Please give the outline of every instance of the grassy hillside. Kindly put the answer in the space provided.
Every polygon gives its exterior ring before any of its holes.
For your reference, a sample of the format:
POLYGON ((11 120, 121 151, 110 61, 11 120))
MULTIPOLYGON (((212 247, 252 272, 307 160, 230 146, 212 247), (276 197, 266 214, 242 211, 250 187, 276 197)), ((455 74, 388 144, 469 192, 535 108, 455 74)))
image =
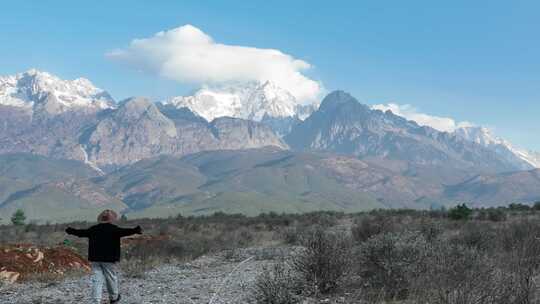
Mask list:
POLYGON ((97 206, 86 200, 70 193, 49 185, 42 185, 22 191, 16 192, 3 202, 0 208, 2 217, 9 216, 18 209, 23 209, 29 221, 36 220, 49 219, 60 222, 79 220, 95 220, 98 211, 105 208, 119 211, 125 209, 125 205, 121 201, 112 199, 108 202, 97 206))
POLYGON ((205 152, 178 159, 170 157, 164 157, 139 163, 99 180, 99 184, 107 188, 110 193, 118 194, 121 190, 126 196, 125 202, 135 210, 130 216, 167 216, 181 213, 186 215, 197 214, 207 214, 220 211, 253 215, 270 211, 295 213, 319 210, 331 210, 351 212, 386 207, 368 195, 346 187, 328 175, 324 169, 317 165, 321 156, 294 153, 268 149, 263 150, 229 151, 205 152), (139 206, 147 206, 140 210, 139 206))
POLYGON ((166 156, 145 160, 103 176, 98 176, 89 168, 78 162, 54 160, 32 155, 5 155, 0 160, 0 169, 4 174, 0 182, 0 217, 7 220, 16 209, 23 209, 30 220, 68 221, 78 219, 94 219, 99 209, 108 208, 127 211, 131 216, 142 217, 146 216, 159 217, 175 216, 180 213, 187 215, 208 214, 219 211, 255 215, 265 211, 297 213, 319 210, 330 210, 350 212, 386 207, 370 196, 345 186, 319 165, 322 156, 311 154, 298 154, 269 148, 258 150, 205 152, 182 158, 166 156))
POLYGON ((54 159, 48 158, 43 156, 26 153, 17 153, 13 154, 8 154, 0 155, 0 176, 18 180, 23 180, 34 184, 69 178, 88 178, 97 176, 97 172, 88 166, 81 162, 72 160, 54 159))
POLYGON ((323 210, 353 212, 375 209, 398 208, 428 209, 433 207, 450 206, 463 202, 479 206, 505 205, 511 202, 533 202, 540 199, 538 192, 538 171, 532 171, 470 177, 473 173, 441 167, 412 165, 402 161, 387 161, 375 158, 363 159, 333 154, 295 152, 268 148, 248 150, 203 152, 183 157, 163 156, 144 160, 101 176, 83 163, 72 161, 57 160, 26 154, 0 155, 0 217, 6 223, 15 209, 23 209, 30 220, 61 222, 79 219, 94 220, 97 213, 106 207, 127 213, 129 217, 166 217, 179 215, 203 215, 221 212, 254 215, 266 212, 299 213, 323 210))
POLYGON ((123 168, 106 176, 93 179, 96 184, 106 189, 112 195, 121 199, 134 210, 138 210, 146 208, 154 204, 197 192, 199 186, 206 182, 206 177, 198 171, 198 169, 176 158, 168 156, 164 156, 154 159, 144 160, 123 168))
POLYGON ((44 221, 63 222, 77 220, 95 220, 98 211, 104 208, 123 210, 127 207, 122 201, 109 195, 102 189, 93 183, 88 181, 88 178, 97 176, 97 172, 80 162, 67 160, 57 160, 30 154, 9 154, 0 156, 0 223, 8 223, 11 216, 17 209, 23 209, 29 221, 44 221))

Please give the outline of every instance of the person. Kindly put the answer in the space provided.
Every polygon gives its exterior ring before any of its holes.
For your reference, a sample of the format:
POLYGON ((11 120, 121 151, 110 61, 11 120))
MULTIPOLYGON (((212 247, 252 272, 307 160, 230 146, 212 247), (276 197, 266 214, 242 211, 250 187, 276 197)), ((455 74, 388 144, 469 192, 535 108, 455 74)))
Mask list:
POLYGON ((136 234, 142 234, 142 230, 140 226, 133 228, 120 228, 112 223, 118 219, 117 213, 112 210, 105 210, 98 215, 98 224, 86 229, 76 229, 69 227, 65 230, 67 234, 89 239, 88 258, 91 264, 92 272, 92 297, 96 304, 101 303, 103 284, 104 279, 109 296, 110 303, 118 303, 121 298, 118 281, 117 269, 117 264, 120 260, 121 251, 120 246, 120 238, 136 234))

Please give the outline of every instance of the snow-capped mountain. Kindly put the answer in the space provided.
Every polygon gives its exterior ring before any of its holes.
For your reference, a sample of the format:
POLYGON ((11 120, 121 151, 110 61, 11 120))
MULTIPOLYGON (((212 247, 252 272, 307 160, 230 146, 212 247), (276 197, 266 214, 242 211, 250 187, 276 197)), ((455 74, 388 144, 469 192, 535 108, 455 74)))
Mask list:
POLYGON ((107 92, 94 86, 88 79, 80 78, 73 80, 63 80, 49 73, 31 69, 31 70, 11 76, 0 77, 0 105, 30 109, 34 109, 41 106, 51 114, 60 113, 75 108, 87 108, 96 110, 100 110, 114 107, 114 100, 107 92))
POLYGON ((342 155, 353 155, 360 158, 375 158, 381 160, 383 164, 388 160, 396 160, 405 162, 413 166, 430 167, 445 167, 472 172, 476 170, 491 172, 499 172, 512 171, 519 168, 516 164, 517 160, 509 161, 496 153, 480 145, 447 132, 439 131, 430 127, 420 125, 415 122, 394 114, 390 110, 385 112, 372 109, 344 91, 334 91, 325 97, 321 103, 320 108, 302 122, 294 126, 289 134, 283 138, 293 150, 314 151, 329 153, 338 153, 342 155))
POLYGON ((457 136, 481 145, 494 151, 502 157, 508 160, 513 160, 519 168, 525 169, 540 168, 540 153, 529 151, 516 147, 508 141, 497 136, 488 128, 475 126, 459 127, 454 132, 457 136))
POLYGON ((117 105, 107 92, 96 87, 88 79, 64 80, 45 72, 31 70, 12 76, 0 77, 0 154, 17 153, 33 153, 55 158, 73 159, 82 161, 100 173, 104 170, 164 154, 180 156, 192 153, 211 150, 244 149, 272 146, 282 149, 289 147, 267 126, 257 122, 234 118, 219 118, 210 123, 185 108, 164 107, 144 98, 130 98, 117 105))
POLYGON ((305 119, 317 106, 308 106, 300 104, 292 94, 269 81, 263 83, 257 82, 251 82, 246 84, 232 85, 221 87, 203 87, 190 96, 183 96, 175 97, 164 102, 179 108, 185 107, 209 121, 219 117, 231 117, 257 121, 262 121, 265 117, 270 118, 285 118, 296 117, 301 120, 305 119))

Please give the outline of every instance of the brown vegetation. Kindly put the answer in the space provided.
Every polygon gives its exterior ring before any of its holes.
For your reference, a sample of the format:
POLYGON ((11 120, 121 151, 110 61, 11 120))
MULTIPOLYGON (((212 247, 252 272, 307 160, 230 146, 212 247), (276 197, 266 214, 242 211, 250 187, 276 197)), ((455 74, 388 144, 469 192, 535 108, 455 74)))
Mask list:
MULTIPOLYGON (((513 207, 507 208, 473 210, 464 217, 448 217, 447 211, 383 210, 357 214, 325 212, 296 215, 265 214, 255 217, 219 213, 212 216, 162 219, 146 219, 120 222, 124 226, 141 225, 145 231, 145 236, 125 239, 123 243, 123 269, 128 276, 142 276, 157 265, 173 261, 187 261, 209 253, 223 251, 230 252, 232 257, 236 248, 256 246, 270 247, 286 245, 298 248, 261 274, 253 287, 253 298, 256 303, 281 304, 302 302, 306 298, 337 298, 354 303, 487 303, 537 303, 540 299, 535 282, 540 274, 540 212, 535 208, 513 207)), ((32 225, 23 227, 9 226, 0 227, 3 244, 16 241, 50 246, 65 240, 64 225, 46 225, 37 227, 32 225)), ((85 240, 69 239, 68 245, 83 256, 86 250, 85 240)), ((88 226, 87 223, 75 223, 74 226, 88 226)))

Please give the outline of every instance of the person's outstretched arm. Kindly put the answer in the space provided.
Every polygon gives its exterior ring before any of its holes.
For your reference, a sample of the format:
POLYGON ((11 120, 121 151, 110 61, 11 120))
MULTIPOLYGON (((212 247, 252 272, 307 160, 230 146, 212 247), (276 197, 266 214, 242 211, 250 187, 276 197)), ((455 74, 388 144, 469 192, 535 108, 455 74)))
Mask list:
POLYGON ((68 234, 73 235, 79 237, 89 237, 89 233, 90 234, 88 229, 77 229, 69 227, 64 231, 68 234))
POLYGON ((136 234, 142 234, 142 228, 139 226, 138 226, 134 228, 122 228, 118 227, 117 234, 118 232, 119 237, 124 237, 136 234))

